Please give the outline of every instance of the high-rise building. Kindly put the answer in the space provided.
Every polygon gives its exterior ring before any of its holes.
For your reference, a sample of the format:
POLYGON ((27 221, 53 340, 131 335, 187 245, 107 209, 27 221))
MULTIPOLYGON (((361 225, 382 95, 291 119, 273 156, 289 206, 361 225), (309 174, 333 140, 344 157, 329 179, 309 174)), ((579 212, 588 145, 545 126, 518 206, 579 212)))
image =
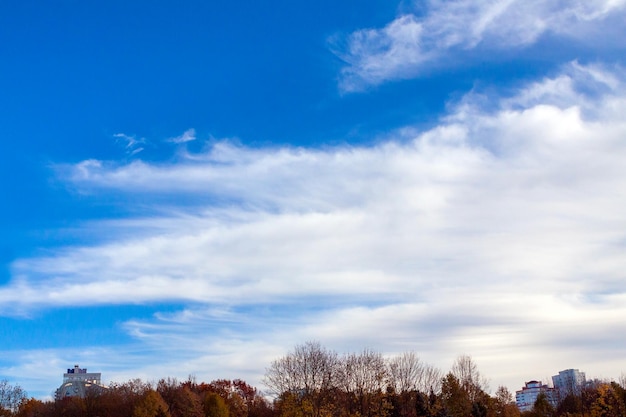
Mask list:
POLYGON ((82 369, 79 365, 75 365, 74 368, 68 368, 66 373, 63 376, 63 383, 56 391, 56 398, 61 399, 67 397, 75 396, 84 397, 89 389, 102 390, 107 388, 101 384, 101 373, 88 373, 86 368, 82 369))
POLYGON ((521 412, 532 410, 539 395, 539 394, 544 393, 548 402, 554 406, 557 404, 555 392, 554 388, 551 388, 541 382, 533 380, 525 383, 525 386, 520 390, 516 391, 516 404, 521 412))
POLYGON ((586 380, 585 372, 581 372, 577 369, 569 369, 560 371, 558 375, 552 376, 553 386, 558 392, 559 397, 562 398, 570 394, 580 394, 581 390, 585 384, 586 380))

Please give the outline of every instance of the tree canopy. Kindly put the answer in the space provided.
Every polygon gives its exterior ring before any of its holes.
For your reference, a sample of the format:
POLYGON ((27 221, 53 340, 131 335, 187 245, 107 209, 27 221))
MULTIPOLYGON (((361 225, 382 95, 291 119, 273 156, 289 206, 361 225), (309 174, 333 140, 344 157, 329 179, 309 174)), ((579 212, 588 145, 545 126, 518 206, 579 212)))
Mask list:
POLYGON ((520 413, 512 394, 506 387, 499 386, 492 397, 487 380, 480 372, 477 363, 468 355, 458 355, 447 373, 426 363, 413 351, 389 357, 369 349, 340 355, 316 342, 305 342, 271 363, 266 370, 264 382, 268 390, 267 395, 242 380, 217 379, 208 383, 197 382, 194 377, 180 383, 176 378, 164 378, 153 384, 136 379, 123 383, 112 383, 108 389, 87 391, 84 396, 45 401, 29 398, 21 387, 9 384, 6 380, 0 381, 0 417, 297 417, 626 417, 626 377, 617 382, 596 381, 575 392, 560 398, 558 404, 553 404, 546 395, 539 395, 531 411, 520 413))

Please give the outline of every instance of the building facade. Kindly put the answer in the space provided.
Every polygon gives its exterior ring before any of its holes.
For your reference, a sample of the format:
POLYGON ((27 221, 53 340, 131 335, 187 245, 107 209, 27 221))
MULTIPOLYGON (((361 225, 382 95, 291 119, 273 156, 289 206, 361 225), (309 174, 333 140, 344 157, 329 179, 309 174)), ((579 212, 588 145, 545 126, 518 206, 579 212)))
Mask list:
POLYGON ((563 398, 569 394, 573 394, 577 395, 581 393, 581 390, 584 386, 586 382, 586 377, 584 372, 581 372, 577 369, 568 369, 566 370, 560 371, 558 375, 552 376, 553 386, 558 392, 559 397, 563 398))
POLYGON ((80 397, 84 397, 89 390, 102 390, 107 388, 101 384, 101 373, 88 373, 86 368, 80 368, 79 365, 75 365, 74 368, 68 368, 66 373, 63 376, 63 383, 56 391, 56 399, 58 400, 63 398, 76 396, 80 397))
POLYGON ((525 386, 520 390, 516 391, 516 404, 520 411, 531 411, 540 393, 545 393, 548 402, 554 406, 557 406, 557 401, 556 390, 547 386, 540 381, 533 380, 525 383, 525 386))

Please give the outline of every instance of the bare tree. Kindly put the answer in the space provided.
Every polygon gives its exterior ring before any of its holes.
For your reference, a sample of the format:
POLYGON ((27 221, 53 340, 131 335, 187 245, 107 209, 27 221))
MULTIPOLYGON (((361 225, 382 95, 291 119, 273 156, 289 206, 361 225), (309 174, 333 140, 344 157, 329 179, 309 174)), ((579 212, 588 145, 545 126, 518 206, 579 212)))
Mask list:
POLYGON ((461 386, 467 393, 471 401, 475 401, 481 393, 488 391, 488 381, 480 373, 477 365, 469 355, 462 354, 456 359, 452 366, 451 372, 458 380, 461 386))
POLYGON ((435 394, 439 393, 441 390, 442 380, 444 375, 442 371, 438 368, 427 363, 424 367, 422 380, 421 382, 421 386, 418 386, 418 390, 425 393, 429 393, 431 392, 435 394))
POLYGON ((278 395, 287 392, 311 392, 324 390, 330 388, 333 382, 335 369, 338 361, 336 353, 325 349, 317 342, 306 342, 305 344, 296 346, 293 352, 289 353, 285 356, 272 362, 270 367, 266 369, 264 384, 269 388, 271 393, 278 395))
POLYGON ((296 346, 294 351, 279 359, 272 362, 265 374, 264 383, 274 395, 279 396, 288 394, 295 397, 297 402, 301 405, 306 403, 311 408, 313 416, 319 416, 325 408, 332 406, 330 396, 331 390, 336 379, 335 375, 338 364, 337 354, 324 348, 317 342, 306 342, 305 344, 296 346))
POLYGON ((369 350, 365 350, 358 354, 348 354, 342 359, 339 374, 341 385, 348 396, 355 399, 361 415, 371 415, 371 409, 382 407, 380 400, 387 378, 387 371, 382 354, 369 350))
POLYGON ((395 393, 403 393, 417 390, 423 377, 424 370, 424 366, 417 355, 413 352, 405 352, 400 355, 393 357, 387 361, 388 377, 388 386, 392 388, 395 393))
POLYGON ((436 368, 421 361, 415 352, 406 352, 391 358, 387 362, 387 392, 396 395, 391 400, 395 415, 413 415, 416 409, 421 407, 424 412, 428 407, 425 400, 431 392, 434 393, 440 391, 442 376, 441 372, 436 368))
POLYGON ((344 385, 348 391, 367 393, 375 392, 384 388, 387 375, 387 372, 382 354, 367 349, 362 352, 349 354, 344 357, 341 363, 341 374, 344 385))
POLYGON ((3 409, 10 411, 12 413, 17 411, 19 405, 27 396, 26 392, 18 385, 13 386, 6 380, 0 380, 0 411, 3 409))
POLYGON ((396 393, 400 393, 412 391, 419 391, 427 394, 432 391, 436 393, 440 390, 443 373, 437 368, 420 360, 415 352, 406 352, 394 357, 390 358, 387 363, 388 375, 388 384, 396 393))

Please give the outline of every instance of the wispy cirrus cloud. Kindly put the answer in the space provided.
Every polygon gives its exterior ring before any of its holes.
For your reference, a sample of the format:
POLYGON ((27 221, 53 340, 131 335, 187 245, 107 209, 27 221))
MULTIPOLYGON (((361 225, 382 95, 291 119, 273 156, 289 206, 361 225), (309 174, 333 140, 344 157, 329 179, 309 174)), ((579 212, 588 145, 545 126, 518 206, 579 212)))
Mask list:
MULTIPOLYGON (((561 366, 593 364, 599 349, 610 356, 624 343, 624 281, 626 236, 626 166, 623 162, 626 151, 626 81, 618 70, 572 63, 555 76, 526 85, 510 97, 485 96, 473 91, 453 106, 436 127, 422 133, 404 128, 377 146, 323 149, 284 148, 248 148, 221 141, 204 153, 165 163, 88 161, 60 168, 61 179, 92 194, 125 193, 142 196, 142 200, 160 199, 159 209, 139 217, 93 225, 93 234, 114 235, 106 243, 63 248, 46 256, 21 259, 12 264, 13 280, 0 289, 0 314, 10 315, 69 305, 100 305, 169 302, 188 306, 179 313, 127 321, 123 327, 143 348, 166 358, 173 346, 184 352, 185 366, 216 370, 222 362, 259 377, 258 360, 307 339, 316 339, 342 350, 371 346, 391 353, 417 346, 429 361, 444 367, 460 350, 471 352, 495 381, 508 382, 502 368, 519 374, 527 371, 530 362, 539 369, 554 369, 556 355, 561 366), (577 340, 578 350, 563 354, 564 341, 577 340), (198 355, 210 345, 214 354, 198 355), (580 334, 594 337, 581 341, 580 334)), ((159 362, 160 371, 181 368, 173 354, 171 363, 159 362)))
POLYGON ((118 133, 113 135, 113 136, 118 142, 122 142, 127 154, 131 155, 136 155, 144 150, 143 146, 146 142, 145 138, 138 138, 134 135, 129 135, 122 133, 118 133))
MULTIPOLYGON (((422 290, 434 281, 445 282, 463 271, 467 278, 508 276, 520 278, 529 270, 531 280, 552 271, 545 287, 567 285, 570 274, 582 277, 571 290, 576 293, 583 282, 588 290, 597 285, 570 260, 603 248, 602 258, 583 268, 610 268, 619 258, 621 213, 623 171, 623 81, 599 67, 584 67, 574 63, 560 76, 529 85, 513 97, 503 98, 496 110, 482 111, 480 96, 468 95, 438 126, 407 141, 392 140, 370 148, 349 147, 324 150, 282 148, 257 150, 220 142, 201 158, 160 164, 137 161, 121 165, 87 161, 62 169, 67 181, 98 194, 110 191, 144 194, 146 199, 163 194, 185 194, 203 203, 188 207, 174 201, 157 216, 120 222, 119 229, 135 228, 134 236, 98 246, 61 249, 55 256, 18 260, 13 266, 15 281, 0 291, 0 300, 20 305, 61 304, 80 291, 85 302, 122 302, 176 299, 217 302, 235 287, 236 301, 244 303, 250 293, 265 300, 310 294, 384 294, 401 299, 404 289, 422 290), (125 285, 131 281, 136 291, 125 298, 125 285), (527 249, 532 261, 514 254, 527 249), (292 276, 302 277, 297 286, 288 282, 292 276), (390 283, 409 285, 399 292, 390 283), (100 271, 97 279, 87 279, 95 270, 100 271), (407 279, 416 274, 430 279, 407 279), (595 250, 591 242, 604 242, 595 250), (585 80, 585 93, 578 87, 585 80)), ((615 281, 604 274, 607 284, 615 281)))
POLYGON ((425 70, 453 64, 447 63, 453 55, 464 51, 481 50, 486 60, 489 55, 501 51, 523 48, 538 42, 543 35, 550 34, 569 39, 594 39, 598 42, 609 41, 614 35, 603 29, 608 19, 626 15, 626 1, 620 0, 587 1, 501 0, 483 0, 479 1, 463 0, 444 1, 431 0, 426 3, 424 14, 413 13, 403 14, 382 28, 357 30, 348 36, 345 48, 335 48, 336 54, 346 62, 341 74, 340 86, 343 91, 356 91, 391 80, 402 79, 418 76, 425 70))
POLYGON ((196 140, 196 133, 195 129, 191 128, 191 129, 186 130, 182 135, 168 139, 169 142, 178 143, 176 144, 185 143, 196 140))

